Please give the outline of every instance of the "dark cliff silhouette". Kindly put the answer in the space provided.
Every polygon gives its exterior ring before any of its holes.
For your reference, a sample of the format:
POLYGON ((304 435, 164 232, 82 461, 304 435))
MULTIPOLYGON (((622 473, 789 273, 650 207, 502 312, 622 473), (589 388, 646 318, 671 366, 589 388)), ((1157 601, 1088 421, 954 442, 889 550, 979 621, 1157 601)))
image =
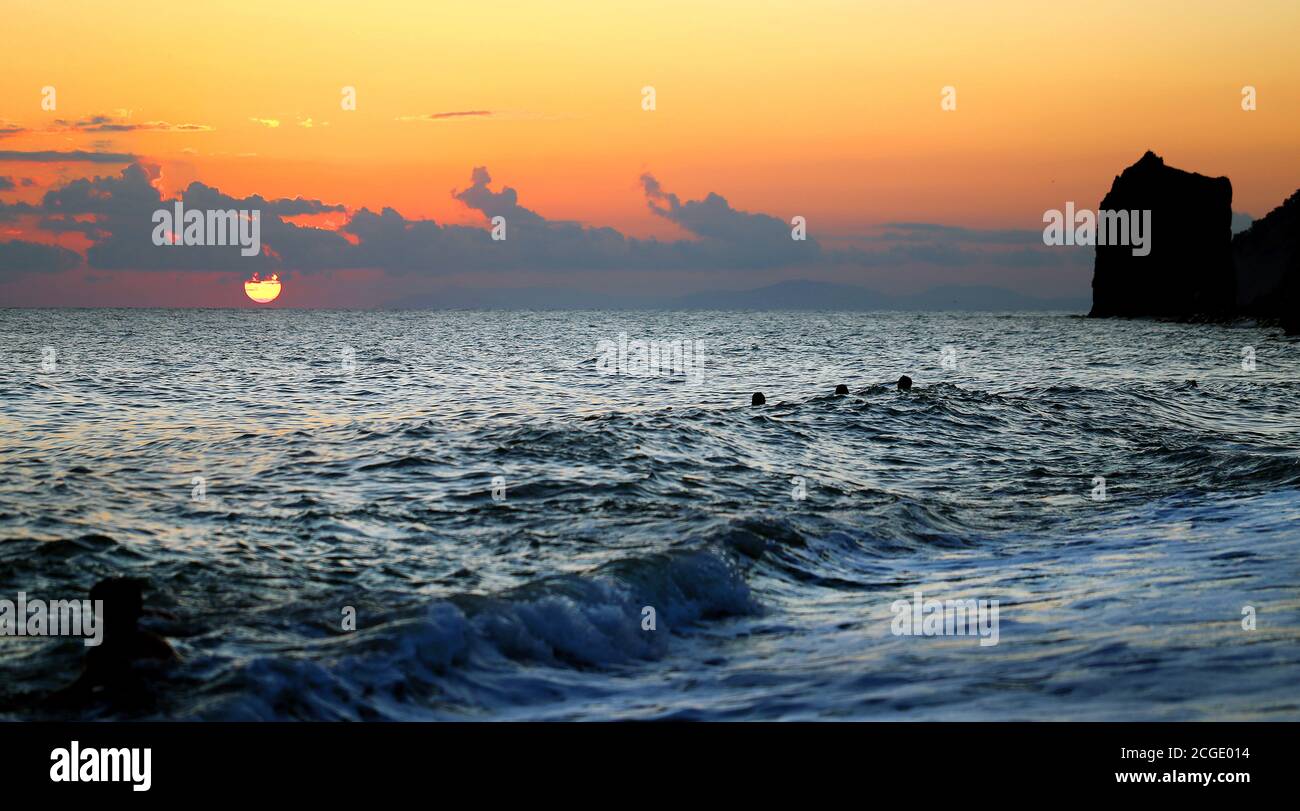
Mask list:
POLYGON ((1268 320, 1279 320, 1291 333, 1300 333, 1300 191, 1297 191, 1280 206, 1261 219, 1254 222, 1249 229, 1236 235, 1233 241, 1233 252, 1237 273, 1236 296, 1238 314, 1268 320))
POLYGON ((1110 190, 1100 204, 1099 211, 1151 211, 1148 256, 1135 256, 1131 245, 1096 246, 1091 317, 1163 317, 1167 318, 1222 317, 1232 314, 1235 290, 1231 226, 1232 186, 1226 177, 1213 178, 1167 166, 1159 156, 1149 151, 1115 178, 1110 190))

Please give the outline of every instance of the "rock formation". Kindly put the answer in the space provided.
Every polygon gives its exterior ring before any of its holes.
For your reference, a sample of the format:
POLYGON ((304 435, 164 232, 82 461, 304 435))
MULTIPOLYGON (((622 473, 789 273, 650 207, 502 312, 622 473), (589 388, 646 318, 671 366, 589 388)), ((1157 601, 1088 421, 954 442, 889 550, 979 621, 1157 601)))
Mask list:
POLYGON ((1091 317, 1221 318, 1233 315, 1235 290, 1231 226, 1232 187, 1227 177, 1212 178, 1166 166, 1161 158, 1150 151, 1116 178, 1098 211, 1150 211, 1150 254, 1137 256, 1129 245, 1096 246, 1091 317))
POLYGON ((1232 243, 1236 272, 1236 291, 1237 313, 1242 316, 1281 321, 1290 333, 1300 332, 1300 190, 1262 219, 1254 221, 1249 229, 1236 235, 1232 243))

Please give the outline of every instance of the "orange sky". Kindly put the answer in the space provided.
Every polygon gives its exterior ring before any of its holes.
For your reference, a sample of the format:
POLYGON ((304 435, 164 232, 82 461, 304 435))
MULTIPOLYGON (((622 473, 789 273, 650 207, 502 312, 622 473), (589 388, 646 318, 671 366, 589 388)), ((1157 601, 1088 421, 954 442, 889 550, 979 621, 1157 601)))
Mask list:
MULTIPOLYGON (((131 152, 161 166, 169 190, 197 179, 235 195, 302 196, 466 224, 481 221, 448 195, 468 184, 471 167, 488 166, 496 183, 516 187, 522 204, 549 217, 615 227, 634 236, 682 237, 676 226, 648 213, 637 177, 647 170, 687 199, 718 191, 739 209, 808 218, 810 232, 826 238, 897 220, 1002 228, 1039 228, 1043 211, 1073 199, 1095 206, 1116 174, 1151 147, 1177 167, 1233 179, 1236 209, 1260 217, 1300 186, 1300 2, 1265 0, 1247 6, 1201 1, 1064 4, 1029 2, 640 2, 346 3, 330 2, 116 3, 6 2, 0 65, 0 128, 24 130, 0 139, 0 150, 80 149, 131 152), (202 131, 67 132, 53 122, 114 115, 127 122, 203 125, 202 131), (403 117, 485 110, 492 115, 402 121, 403 117), (1242 86, 1257 87, 1258 110, 1241 110, 1242 86), (956 87, 957 111, 940 110, 940 90, 956 87), (342 87, 356 88, 357 110, 340 109, 342 87), (655 87, 657 110, 641 110, 641 88, 655 87), (45 85, 56 89, 57 111, 40 108, 45 85)), ((0 163, 0 175, 36 178, 38 185, 4 199, 31 199, 53 178, 108 173, 118 167, 0 163)))
MULTIPOLYGON (((564 3, 440 3, 226 2, 217 9, 204 4, 66 2, 7 3, 0 110, 8 121, 27 126, 125 109, 133 120, 208 124, 213 132, 108 136, 114 147, 152 156, 180 177, 195 175, 230 192, 312 196, 357 205, 393 205, 409 215, 464 216, 445 191, 466 185, 469 167, 484 164, 547 216, 650 227, 635 179, 646 168, 689 195, 718 190, 742 208, 807 215, 842 224, 898 218, 1004 225, 1040 214, 1052 179, 1084 199, 1099 198, 1112 175, 1151 147, 1176 165, 1233 177, 1239 207, 1260 215, 1298 185, 1300 120, 1300 5, 1290 0, 1238 7, 1220 2, 1025 3, 757 2, 564 3), (400 123, 399 117, 462 110, 494 110, 493 117, 400 123), (1238 96, 1246 83, 1259 88, 1259 110, 1243 113, 1238 96), (957 87, 958 110, 942 113, 938 96, 943 85, 957 87), (340 87, 357 87, 357 111, 340 110, 340 87), (41 86, 56 87, 58 111, 40 110, 41 86), (640 88, 655 86, 658 110, 642 112, 640 88), (249 119, 279 119, 274 130, 249 119)), ((8 149, 84 147, 97 137, 50 133, 5 141, 8 149)))

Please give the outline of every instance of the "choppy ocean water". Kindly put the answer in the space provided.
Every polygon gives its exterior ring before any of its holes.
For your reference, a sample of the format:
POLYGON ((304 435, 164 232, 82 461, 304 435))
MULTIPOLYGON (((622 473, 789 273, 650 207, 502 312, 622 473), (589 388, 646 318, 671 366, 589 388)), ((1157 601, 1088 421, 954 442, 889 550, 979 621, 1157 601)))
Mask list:
MULTIPOLYGON (((156 682, 147 707, 90 702, 74 717, 238 719, 1300 719, 1300 344, 1270 328, 1086 320, 1062 314, 0 310, 0 597, 80 598, 101 577, 129 574, 149 581, 150 627, 171 639, 183 662, 156 682), (999 643, 982 647, 974 637, 894 635, 892 603, 920 591, 928 598, 999 600, 999 643), (626 339, 700 342, 701 374, 605 375, 599 345, 626 339), (905 372, 917 381, 910 393, 891 386, 905 372), (344 608, 355 609, 356 631, 342 630, 344 608), (655 608, 655 630, 643 629, 645 607, 655 608)), ((40 697, 76 678, 83 649, 79 640, 0 637, 0 718, 69 717, 40 707, 40 697)))

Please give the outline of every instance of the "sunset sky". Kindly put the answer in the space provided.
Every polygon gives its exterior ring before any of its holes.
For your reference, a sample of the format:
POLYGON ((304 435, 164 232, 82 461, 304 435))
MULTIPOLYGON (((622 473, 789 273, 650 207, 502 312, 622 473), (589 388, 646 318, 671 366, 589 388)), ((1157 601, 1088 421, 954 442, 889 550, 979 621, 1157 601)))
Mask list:
POLYGON ((548 2, 440 3, 228 2, 217 4, 5 2, 0 101, 0 305, 122 305, 251 306, 241 285, 253 270, 279 270, 287 283, 275 306, 385 306, 413 296, 436 305, 441 289, 552 286, 642 294, 752 288, 784 279, 823 279, 903 292, 940 284, 993 284, 1039 296, 1087 296, 1090 253, 998 263, 986 251, 1031 251, 1047 208, 1096 207, 1115 175, 1151 148, 1173 166, 1232 179, 1235 211, 1261 217, 1300 186, 1300 6, 1295 0, 1060 4, 941 2, 548 2), (208 261, 155 262, 152 254, 187 250, 152 246, 147 216, 97 213, 100 201, 125 206, 150 185, 167 201, 195 182, 230 198, 302 199, 322 204, 278 207, 294 234, 262 233, 281 264, 208 261), (524 221, 497 258, 478 259, 493 244, 462 240, 456 228, 400 250, 372 242, 421 220, 482 230, 498 208, 524 221), (757 253, 794 215, 807 218, 810 245, 757 253), (75 180, 118 177, 118 185, 84 184, 84 210, 45 195, 75 180), (123 245, 98 257, 85 252, 109 234, 123 245), (561 222, 618 232, 553 233, 561 222), (944 86, 956 88, 957 110, 939 107, 944 86), (1241 109, 1246 84, 1257 88, 1257 110, 1241 109), (356 110, 341 109, 344 87, 355 88, 356 110), (74 254, 40 252, 25 242, 62 246, 74 254), (349 233, 346 225, 362 208, 373 214, 349 233), (655 88, 655 110, 641 108, 646 86, 655 88), (55 110, 42 109, 45 87, 54 87, 55 110))

